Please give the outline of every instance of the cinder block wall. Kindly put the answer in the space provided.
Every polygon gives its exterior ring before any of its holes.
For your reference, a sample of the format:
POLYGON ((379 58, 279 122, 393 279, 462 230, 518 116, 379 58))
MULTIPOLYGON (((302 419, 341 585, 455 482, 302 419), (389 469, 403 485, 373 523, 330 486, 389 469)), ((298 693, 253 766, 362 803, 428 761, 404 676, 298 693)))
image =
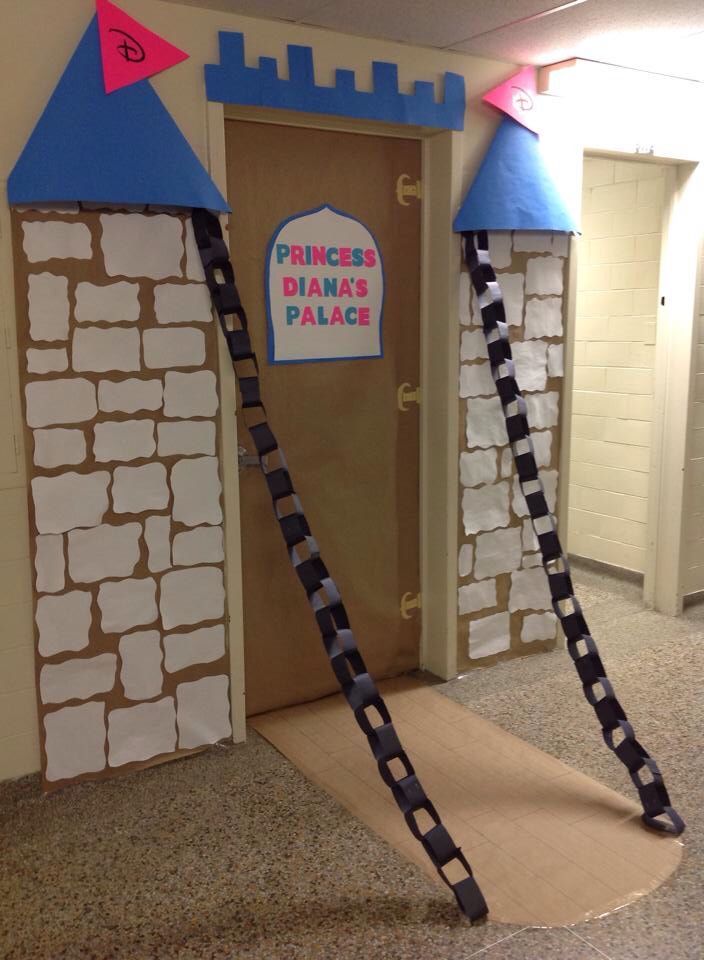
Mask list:
POLYGON ((660 253, 665 193, 665 166, 646 162, 623 162, 600 158, 584 159, 583 228, 579 259, 573 405, 571 435, 568 548, 571 553, 639 572, 645 569, 646 535, 660 253))
POLYGON ((683 581, 683 591, 685 595, 704 590, 704 251, 702 251, 699 272, 699 291, 698 304, 699 316, 696 323, 693 363, 693 383, 692 404, 689 416, 689 450, 685 473, 685 501, 686 521, 684 529, 684 553, 682 569, 683 581))

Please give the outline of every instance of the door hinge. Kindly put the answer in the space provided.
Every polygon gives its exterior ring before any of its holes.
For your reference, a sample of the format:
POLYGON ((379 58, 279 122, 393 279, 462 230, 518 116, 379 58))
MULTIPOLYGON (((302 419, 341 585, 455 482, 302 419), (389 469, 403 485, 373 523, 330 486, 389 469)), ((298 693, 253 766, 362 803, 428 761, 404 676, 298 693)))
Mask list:
POLYGON ((404 382, 397 388, 397 406, 400 412, 407 412, 411 403, 415 403, 420 405, 421 399, 421 390, 419 386, 412 390, 410 383, 404 382))
POLYGON ((255 454, 251 454, 242 446, 238 446, 238 468, 239 472, 247 468, 254 467, 259 468, 262 463, 265 469, 267 465, 267 457, 265 456, 260 459, 259 455, 255 454))
POLYGON ((410 203, 410 197, 420 201, 422 198, 422 185, 421 180, 412 181, 409 175, 405 174, 401 174, 398 178, 396 184, 396 197, 399 204, 407 207, 410 203))
POLYGON ((401 597, 400 609, 401 617, 405 620, 411 620, 414 611, 420 611, 421 607, 421 593, 415 594, 408 592, 401 597))

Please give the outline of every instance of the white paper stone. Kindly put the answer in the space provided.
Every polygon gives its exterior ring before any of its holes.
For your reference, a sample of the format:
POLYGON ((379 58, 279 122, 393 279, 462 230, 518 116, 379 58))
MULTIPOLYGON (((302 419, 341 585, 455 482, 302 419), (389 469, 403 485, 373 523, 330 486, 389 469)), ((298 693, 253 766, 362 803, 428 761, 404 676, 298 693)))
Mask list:
POLYGON ((551 597, 546 574, 542 567, 534 568, 516 571, 511 574, 511 582, 508 607, 511 612, 528 609, 535 610, 548 610, 551 606, 551 597))
POLYGON ((221 619, 224 614, 224 601, 225 595, 222 571, 216 567, 196 567, 167 573, 162 577, 160 606, 163 623, 166 629, 184 625, 197 624, 204 621, 221 619))
POLYGON ((152 624, 158 617, 156 601, 156 582, 151 578, 135 579, 101 583, 98 590, 98 604, 101 614, 101 626, 104 633, 121 633, 133 627, 152 624))
POLYGON ((163 397, 163 387, 160 379, 139 380, 133 377, 125 380, 117 382, 106 380, 100 380, 98 386, 98 405, 101 411, 110 413, 115 412, 134 413, 140 410, 154 411, 161 408, 163 397))
POLYGON ((189 217, 186 221, 185 241, 186 257, 186 277, 191 280, 203 282, 205 279, 202 263, 198 250, 191 220, 189 217))
POLYGON ((62 372, 68 369, 68 356, 66 348, 42 349, 29 348, 26 353, 27 361, 27 371, 31 374, 45 374, 55 372, 62 372))
POLYGON ((539 614, 529 614, 524 617, 521 632, 521 638, 522 642, 527 643, 538 641, 552 640, 556 637, 557 629, 557 617, 552 611, 539 614))
POLYGON ((71 579, 77 583, 90 583, 113 577, 128 577, 132 575, 140 557, 140 549, 139 540, 142 530, 140 523, 129 523, 122 525, 103 524, 88 530, 73 530, 68 533, 68 562, 71 579))
POLYGON ((496 460, 496 451, 492 448, 484 450, 476 450, 469 452, 461 452, 460 457, 460 479, 462 486, 473 487, 488 483, 492 483, 497 479, 496 460))
POLYGON ((213 417, 218 408, 217 382, 215 374, 211 371, 205 370, 192 373, 184 373, 168 371, 165 375, 164 400, 164 412, 166 416, 183 418, 198 417, 213 417))
POLYGON ((148 550, 148 567, 151 572, 158 572, 167 569, 171 566, 171 542, 170 538, 171 520, 170 516, 153 516, 147 518, 145 522, 145 539, 148 550))
POLYGON ((548 372, 548 376, 553 377, 560 377, 564 376, 564 349, 562 344, 550 344, 548 347, 548 360, 547 364, 548 372))
POLYGON ((59 535, 40 535, 35 538, 35 555, 36 589, 38 593, 55 593, 64 589, 65 583, 65 563, 63 547, 63 537, 59 535))
POLYGON ((488 359, 488 354, 484 332, 480 329, 463 331, 461 338, 461 361, 470 361, 478 359, 488 359))
POLYGON ((216 426, 213 421, 199 420, 187 420, 185 421, 164 422, 157 424, 157 432, 158 442, 157 447, 159 456, 204 454, 215 455, 216 451, 216 426))
POLYGON ((210 323, 212 319, 212 310, 210 294, 207 286, 202 283, 196 284, 192 283, 180 284, 169 283, 157 285, 154 290, 155 312, 158 323, 163 324, 198 323, 210 323))
POLYGON ((105 766, 105 707, 103 702, 91 702, 80 705, 65 707, 44 716, 46 760, 46 779, 52 782, 75 777, 82 774, 100 772, 105 766))
POLYGON ((540 430, 556 426, 559 418, 559 392, 551 391, 546 393, 529 395, 525 398, 527 407, 528 421, 531 429, 540 430))
POLYGON ((525 279, 523 273, 497 273, 497 278, 502 294, 506 317, 506 321, 509 326, 520 326, 523 321, 524 287, 525 279))
POLYGON ((229 695, 229 677, 223 676, 205 677, 196 681, 179 684, 176 689, 177 719, 179 734, 179 747, 185 749, 214 743, 231 735, 229 695))
POLYGON ((501 404, 499 396, 495 395, 487 398, 473 398, 467 401, 466 434, 468 448, 476 447, 485 448, 496 446, 505 446, 508 442, 508 438, 501 404))
POLYGON ((58 596, 42 596, 37 599, 36 622, 39 634, 38 649, 42 657, 48 657, 67 651, 76 651, 84 649, 89 644, 89 632, 92 620, 91 611, 91 593, 82 591, 72 591, 58 596))
POLYGON ((27 422, 30 427, 41 427, 56 424, 80 423, 92 419, 97 412, 95 385, 82 378, 72 378, 30 382, 25 385, 26 413, 27 422))
POLYGON ((76 285, 76 299, 75 318, 77 323, 95 323, 102 322, 111 323, 136 322, 140 316, 139 295, 139 284, 126 281, 119 281, 105 285, 99 285, 84 281, 76 285))
POLYGON ((489 245, 489 254, 492 265, 495 270, 502 269, 510 266, 512 261, 511 242, 511 231, 492 231, 488 233, 489 245))
POLYGON ((563 261, 557 257, 549 256, 530 258, 527 263, 526 284, 526 294, 549 295, 561 295, 563 291, 563 261))
POLYGON ((179 533, 174 537, 173 548, 173 562, 175 566, 192 566, 207 563, 218 563, 224 561, 223 529, 218 526, 210 526, 206 527, 198 527, 193 530, 179 533))
POLYGON ((552 432, 549 429, 544 431, 536 431, 531 434, 534 450, 534 454, 538 467, 548 467, 551 462, 552 432))
POLYGON ((493 396, 496 392, 496 387, 492 376, 489 362, 462 364, 460 368, 459 393, 460 398, 483 396, 493 396))
POLYGON ((222 511, 220 503, 221 485, 218 473, 218 460, 213 457, 200 457, 180 460, 175 463, 171 472, 171 484, 174 498, 173 505, 173 519, 190 527, 202 524, 220 524, 222 520, 222 511))
POLYGON ((167 672, 173 673, 195 664, 212 662, 224 656, 225 652, 225 634, 224 625, 219 624, 211 627, 204 627, 189 633, 167 635, 164 639, 165 655, 164 665, 167 672))
POLYGON ((53 477, 36 477, 31 480, 32 493, 35 510, 35 520, 38 533, 62 533, 77 527, 93 527, 102 522, 103 517, 108 507, 107 487, 110 479, 110 474, 104 471, 87 474, 69 472, 53 477))
POLYGON ((33 457, 35 465, 47 468, 51 468, 62 465, 72 465, 84 462, 86 455, 86 445, 85 436, 82 431, 62 428, 38 429, 33 431, 34 449, 33 457))
POLYGON ((86 700, 96 695, 112 690, 115 680, 117 657, 111 653, 104 653, 97 656, 86 658, 72 658, 61 663, 43 665, 40 672, 39 684, 41 701, 45 704, 61 703, 74 699, 86 700))
POLYGON ((180 328, 146 329, 143 334, 144 364, 148 369, 167 369, 178 367, 201 366, 205 360, 205 337, 201 330, 189 327, 180 328))
POLYGON ((22 225, 23 233, 23 248, 28 261, 32 263, 55 259, 90 259, 92 255, 90 230, 86 224, 61 221, 24 221, 22 225))
POLYGON ((500 461, 500 474, 501 478, 506 478, 510 477, 513 471, 513 455, 510 446, 502 449, 500 461))
POLYGON ((140 337, 137 329, 118 327, 113 328, 81 327, 74 331, 72 346, 72 356, 73 368, 80 372, 87 371, 96 372, 119 371, 128 372, 140 369, 140 337))
POLYGON ((464 544, 460 547, 458 563, 458 572, 460 577, 466 577, 471 575, 473 563, 474 548, 472 544, 464 544))
POLYGON ((181 276, 181 262, 184 252, 181 221, 176 217, 164 214, 153 216, 146 216, 133 213, 114 213, 100 215, 102 233, 101 242, 105 263, 106 272, 109 276, 148 277, 155 280, 181 276))
MULTIPOLYGON (((539 470, 539 475, 544 487, 547 504, 550 512, 554 514, 556 506, 558 471, 554 470, 539 470)), ((513 480, 512 499, 512 508, 515 514, 520 517, 528 516, 529 513, 525 499, 521 491, 518 476, 515 476, 513 480)))
POLYGON ((567 257, 569 250, 569 235, 562 233, 557 233, 553 235, 553 255, 560 257, 567 257))
POLYGON ((142 466, 132 467, 115 467, 112 494, 113 508, 116 513, 140 513, 152 510, 162 510, 168 506, 170 496, 167 481, 166 467, 161 463, 150 463, 142 466))
POLYGON ((527 552, 537 551, 539 548, 539 544, 533 528, 532 522, 530 518, 528 518, 523 521, 522 530, 522 540, 523 550, 527 552))
POLYGON ((509 483, 504 481, 476 488, 468 488, 463 491, 462 501, 463 519, 465 534, 469 536, 478 532, 507 526, 509 522, 509 483))
POLYGON ((475 548, 475 555, 474 576, 478 580, 519 569, 521 564, 522 551, 521 536, 521 528, 511 527, 480 534, 476 537, 475 548))
POLYGON ((515 364, 517 383, 522 392, 541 390, 545 389, 547 377, 546 365, 547 361, 547 345, 541 341, 526 340, 522 342, 517 342, 512 345, 512 351, 515 364))
POLYGON ((120 677, 126 698, 132 700, 148 700, 161 694, 163 682, 160 636, 158 631, 140 631, 121 637, 119 644, 119 649, 121 664, 120 677))
POLYGON ((176 749, 177 737, 175 718, 175 707, 173 697, 166 697, 161 700, 113 710, 108 713, 108 762, 111 767, 117 767, 132 762, 143 761, 159 755, 171 753, 176 749))
POLYGON ((526 338, 557 337, 562 336, 563 332, 562 315, 562 299, 558 297, 547 297, 543 299, 528 298, 526 305, 526 315, 525 334, 526 338))
POLYGON ((493 607, 497 605, 496 582, 493 578, 458 587, 458 611, 460 615, 468 614, 493 607))
POLYGON ((553 235, 551 232, 543 231, 538 232, 517 230, 514 234, 514 240, 513 247, 515 252, 546 253, 552 252, 553 248, 553 235))
POLYGON ((56 341, 67 340, 69 329, 68 278, 44 272, 30 275, 28 279, 28 305, 30 336, 33 341, 56 341))
POLYGON ((468 652, 470 659, 478 659, 502 652, 510 648, 510 617, 508 613, 499 613, 490 616, 471 621, 469 625, 469 637, 468 652))
POLYGON ((149 418, 140 420, 108 421, 96 424, 94 428, 94 456, 97 462, 124 461, 150 457, 156 450, 155 431, 155 422, 149 418))

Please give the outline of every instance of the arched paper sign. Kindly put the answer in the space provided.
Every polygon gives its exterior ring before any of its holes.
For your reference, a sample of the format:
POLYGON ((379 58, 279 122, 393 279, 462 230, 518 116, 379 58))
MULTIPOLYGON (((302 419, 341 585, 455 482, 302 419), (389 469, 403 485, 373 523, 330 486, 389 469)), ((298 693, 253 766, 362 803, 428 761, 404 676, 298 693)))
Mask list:
POLYGON ((371 232, 358 219, 324 204, 319 208, 292 215, 279 225, 268 246, 266 265, 266 293, 268 328, 268 358, 270 363, 286 363, 382 357, 383 353, 381 328, 384 291, 383 265, 380 250, 371 232))

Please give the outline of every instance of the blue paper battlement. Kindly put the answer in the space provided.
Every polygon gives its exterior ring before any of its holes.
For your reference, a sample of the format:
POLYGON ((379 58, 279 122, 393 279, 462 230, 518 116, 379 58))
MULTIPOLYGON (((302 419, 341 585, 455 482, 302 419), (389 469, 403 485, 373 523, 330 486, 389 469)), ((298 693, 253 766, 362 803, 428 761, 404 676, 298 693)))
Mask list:
POLYGON ((415 81, 413 94, 400 93, 398 87, 398 68, 396 64, 376 61, 372 62, 373 92, 356 90, 354 70, 336 69, 334 86, 319 86, 315 82, 312 47, 288 44, 288 79, 279 78, 277 59, 269 57, 259 57, 259 67, 248 67, 245 63, 243 33, 219 32, 220 64, 205 64, 206 97, 211 101, 244 105, 252 105, 455 130, 464 130, 465 102, 464 77, 447 71, 444 76, 444 97, 441 103, 435 102, 434 83, 426 81, 415 81))

